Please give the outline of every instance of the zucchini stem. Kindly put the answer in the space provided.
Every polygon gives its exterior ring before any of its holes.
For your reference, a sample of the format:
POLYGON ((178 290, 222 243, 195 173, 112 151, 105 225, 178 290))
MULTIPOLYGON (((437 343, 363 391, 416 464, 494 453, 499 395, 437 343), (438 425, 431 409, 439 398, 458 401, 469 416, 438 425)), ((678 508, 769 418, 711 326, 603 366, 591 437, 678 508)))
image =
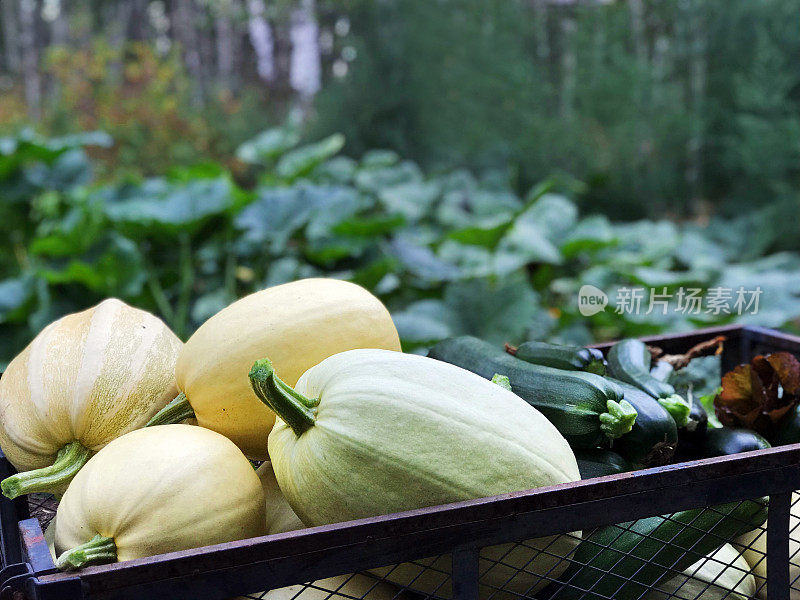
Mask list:
POLYGON ((63 571, 79 569, 86 566, 98 564, 103 564, 117 561, 117 549, 113 538, 104 536, 97 534, 92 540, 66 551, 59 556, 56 562, 57 568, 63 571))
POLYGON ((263 402, 289 425, 298 437, 315 424, 319 399, 310 399, 296 391, 277 376, 270 360, 266 358, 255 362, 249 374, 251 385, 258 398, 263 402))
POLYGON ((15 474, 4 479, 0 483, 0 489, 6 497, 13 499, 22 495, 36 492, 41 493, 61 494, 72 479, 91 457, 92 452, 77 441, 73 441, 58 451, 54 463, 50 466, 15 474))
POLYGON ((180 423, 186 419, 195 417, 195 413, 185 394, 182 391, 178 396, 169 403, 157 413, 147 422, 146 427, 169 424, 180 423))
POLYGON ((607 437, 612 440, 618 438, 631 431, 638 415, 637 410, 627 401, 623 399, 619 402, 612 400, 607 401, 607 412, 600 414, 599 417, 601 424, 600 428, 607 437))
POLYGON ((495 373, 491 380, 491 382, 496 384, 505 389, 509 391, 513 391, 508 376, 497 373, 495 373))
POLYGON ((677 394, 673 394, 663 398, 658 398, 657 400, 660 405, 665 408, 675 421, 678 428, 684 427, 688 423, 691 407, 687 401, 677 394))

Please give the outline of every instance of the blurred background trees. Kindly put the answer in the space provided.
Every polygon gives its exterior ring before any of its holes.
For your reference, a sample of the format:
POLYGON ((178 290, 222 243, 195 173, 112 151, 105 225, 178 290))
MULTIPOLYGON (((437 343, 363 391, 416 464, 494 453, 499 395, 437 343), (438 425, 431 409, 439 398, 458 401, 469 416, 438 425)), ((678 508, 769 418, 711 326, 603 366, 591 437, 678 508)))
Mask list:
POLYGON ((573 0, 225 0, 96 0, 81 3, 62 0, 10 0, 2 2, 3 96, 0 122, 7 129, 26 121, 53 135, 100 128, 113 136, 116 146, 102 155, 104 173, 159 174, 169 165, 188 164, 207 158, 225 160, 253 131, 282 122, 289 108, 301 108, 305 121, 304 135, 315 139, 341 130, 347 138, 347 152, 356 155, 374 147, 391 148, 431 169, 507 167, 519 191, 553 172, 566 172, 587 185, 578 202, 616 218, 661 217, 702 218, 715 211, 730 214, 771 203, 795 208, 800 146, 800 74, 795 59, 800 53, 796 0, 731 1, 665 0, 661 2, 573 0))
POLYGON ((449 334, 472 333, 500 342, 543 338, 577 343, 737 321, 800 331, 800 242, 798 180, 800 161, 800 35, 797 0, 624 0, 89 0, 0 0, 0 368, 49 321, 113 295, 158 314, 183 338, 209 316, 242 294, 293 279, 318 275, 351 279, 376 292, 392 311, 406 349, 419 350, 449 334), (762 290, 759 314, 622 314, 612 311, 615 290, 627 285, 675 293, 680 287, 762 290), (595 285, 611 295, 610 309, 587 318, 577 311, 576 295, 583 284, 595 285))

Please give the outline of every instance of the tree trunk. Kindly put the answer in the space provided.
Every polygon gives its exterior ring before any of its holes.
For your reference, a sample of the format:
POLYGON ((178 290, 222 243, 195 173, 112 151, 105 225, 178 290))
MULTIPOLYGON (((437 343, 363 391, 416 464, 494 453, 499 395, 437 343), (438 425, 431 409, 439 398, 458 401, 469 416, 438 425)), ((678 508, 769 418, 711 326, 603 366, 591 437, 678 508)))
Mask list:
POLYGON ((197 17, 193 0, 175 0, 173 7, 172 26, 175 38, 180 44, 187 70, 192 80, 192 101, 195 106, 202 106, 204 102, 203 72, 196 21, 197 17))
POLYGON ((135 41, 143 41, 147 39, 148 25, 149 21, 148 8, 149 0, 131 0, 131 9, 130 18, 127 24, 126 36, 128 40, 135 41))
POLYGON ((248 28, 250 41, 256 55, 257 72, 261 79, 268 82, 273 82, 276 78, 275 52, 273 31, 265 15, 265 6, 263 0, 247 0, 248 18, 248 28))
POLYGON ((687 162, 686 179, 690 190, 691 204, 690 210, 696 214, 702 203, 703 172, 702 163, 704 140, 704 113, 707 77, 706 36, 706 29, 701 6, 700 8, 695 1, 690 12, 688 24, 689 32, 690 64, 690 124, 691 132, 687 150, 687 162))
POLYGON ((233 2, 229 0, 220 0, 214 7, 214 20, 216 51, 216 61, 219 80, 222 87, 229 90, 233 88, 233 81, 235 58, 235 36, 233 22, 233 2))
POLYGON ((572 118, 573 113, 577 73, 577 63, 575 43, 576 22, 572 15, 566 13, 561 20, 562 45, 561 68, 561 79, 560 112, 563 118, 568 120, 572 118))
POLYGON ((546 0, 532 0, 532 5, 535 17, 534 22, 536 41, 537 58, 545 64, 550 55, 550 48, 547 23, 547 4, 546 0))
POLYGON ((5 1, 0 0, 0 4, 3 32, 5 63, 6 69, 11 73, 18 73, 21 65, 18 30, 19 25, 16 17, 15 2, 7 0, 5 1))
POLYGON ((36 34, 38 7, 36 0, 20 0, 20 40, 22 67, 24 82, 25 98, 30 119, 37 122, 41 116, 41 84, 38 61, 38 55, 36 43, 37 38, 36 34))
POLYGON ((299 4, 292 13, 290 34, 292 45, 290 64, 290 85, 298 93, 301 109, 305 112, 310 106, 312 99, 321 87, 321 63, 319 43, 319 30, 315 13, 315 0, 300 0, 299 4))

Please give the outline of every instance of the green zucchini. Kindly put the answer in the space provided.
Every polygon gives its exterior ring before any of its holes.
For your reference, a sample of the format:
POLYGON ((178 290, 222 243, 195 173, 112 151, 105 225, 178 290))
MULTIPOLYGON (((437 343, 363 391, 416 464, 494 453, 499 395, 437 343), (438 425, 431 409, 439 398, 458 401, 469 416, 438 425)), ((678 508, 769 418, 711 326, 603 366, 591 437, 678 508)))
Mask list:
POLYGON ((701 450, 705 443, 708 430, 708 416, 704 408, 699 400, 693 400, 691 406, 691 410, 687 424, 678 430, 678 451, 677 449, 678 460, 690 460, 699 456, 702 452, 701 450))
POLYGON ((625 398, 637 411, 636 421, 628 434, 612 442, 612 449, 624 457, 637 469, 665 465, 671 462, 678 443, 678 431, 674 420, 662 405, 653 398, 639 389, 627 383, 607 378, 621 389, 625 398))
POLYGON ((610 450, 597 448, 593 449, 577 450, 574 452, 580 473, 582 479, 588 479, 631 471, 632 467, 626 459, 617 453, 610 450))
POLYGON ((733 539, 762 525, 767 519, 767 500, 763 498, 677 512, 671 515, 646 518, 636 521, 598 528, 587 535, 577 548, 571 559, 573 564, 558 578, 565 585, 550 595, 548 600, 596 600, 602 598, 639 598, 660 581, 684 570, 733 539))
POLYGON ((781 422, 775 434, 772 438, 774 445, 783 445, 792 444, 800 442, 800 405, 789 413, 781 422))
POLYGON ((661 360, 656 360, 650 369, 650 375, 654 378, 662 382, 667 382, 674 372, 673 366, 668 362, 661 360))
POLYGON ((611 439, 622 437, 630 431, 636 420, 636 412, 630 404, 623 400, 623 395, 618 386, 595 374, 578 371, 566 371, 528 363, 512 356, 500 348, 474 337, 464 336, 445 340, 433 347, 429 353, 429 357, 453 364, 489 379, 498 374, 507 376, 514 392, 545 415, 574 448, 593 448, 611 439))
POLYGON ((651 356, 649 351, 644 343, 636 339, 627 339, 616 343, 610 350, 608 356, 608 369, 612 376, 635 386, 658 400, 673 417, 678 427, 686 425, 691 408, 684 398, 676 393, 673 386, 650 375, 651 356))
POLYGON ((730 455, 742 452, 765 449, 771 447, 770 443, 759 434, 748 429, 737 429, 724 427, 708 430, 700 454, 701 458, 730 455))
POLYGON ((515 349, 507 345, 506 350, 511 354, 522 360, 534 364, 566 370, 584 371, 604 376, 606 372, 605 362, 602 352, 598 349, 564 345, 560 345, 539 341, 530 341, 522 344, 515 349))

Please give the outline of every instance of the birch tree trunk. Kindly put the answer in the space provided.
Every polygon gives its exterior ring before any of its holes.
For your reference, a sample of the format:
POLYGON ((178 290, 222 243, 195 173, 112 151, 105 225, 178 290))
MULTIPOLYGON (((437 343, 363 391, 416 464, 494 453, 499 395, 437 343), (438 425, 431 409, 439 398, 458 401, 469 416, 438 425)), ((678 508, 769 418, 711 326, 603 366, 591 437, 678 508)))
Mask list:
POLYGON ((19 5, 20 9, 20 34, 21 62, 24 81, 25 98, 30 119, 37 122, 41 116, 41 84, 38 61, 38 54, 36 44, 36 32, 38 4, 35 0, 21 0, 19 5))
POLYGON ((8 0, 4 1, 0 0, 0 17, 2 20, 4 46, 5 64, 7 70, 12 73, 18 73, 21 65, 21 61, 19 45, 18 24, 15 7, 16 3, 8 0))
POLYGON ((50 13, 52 14, 47 15, 49 19, 51 39, 50 40, 50 45, 55 46, 64 46, 68 44, 69 40, 69 24, 65 4, 63 0, 51 0, 50 13))
POLYGON ((257 70, 259 77, 266 82, 273 82, 276 77, 276 70, 274 48, 274 38, 271 26, 266 18, 264 0, 247 0, 248 20, 248 29, 250 41, 255 53, 257 70))

